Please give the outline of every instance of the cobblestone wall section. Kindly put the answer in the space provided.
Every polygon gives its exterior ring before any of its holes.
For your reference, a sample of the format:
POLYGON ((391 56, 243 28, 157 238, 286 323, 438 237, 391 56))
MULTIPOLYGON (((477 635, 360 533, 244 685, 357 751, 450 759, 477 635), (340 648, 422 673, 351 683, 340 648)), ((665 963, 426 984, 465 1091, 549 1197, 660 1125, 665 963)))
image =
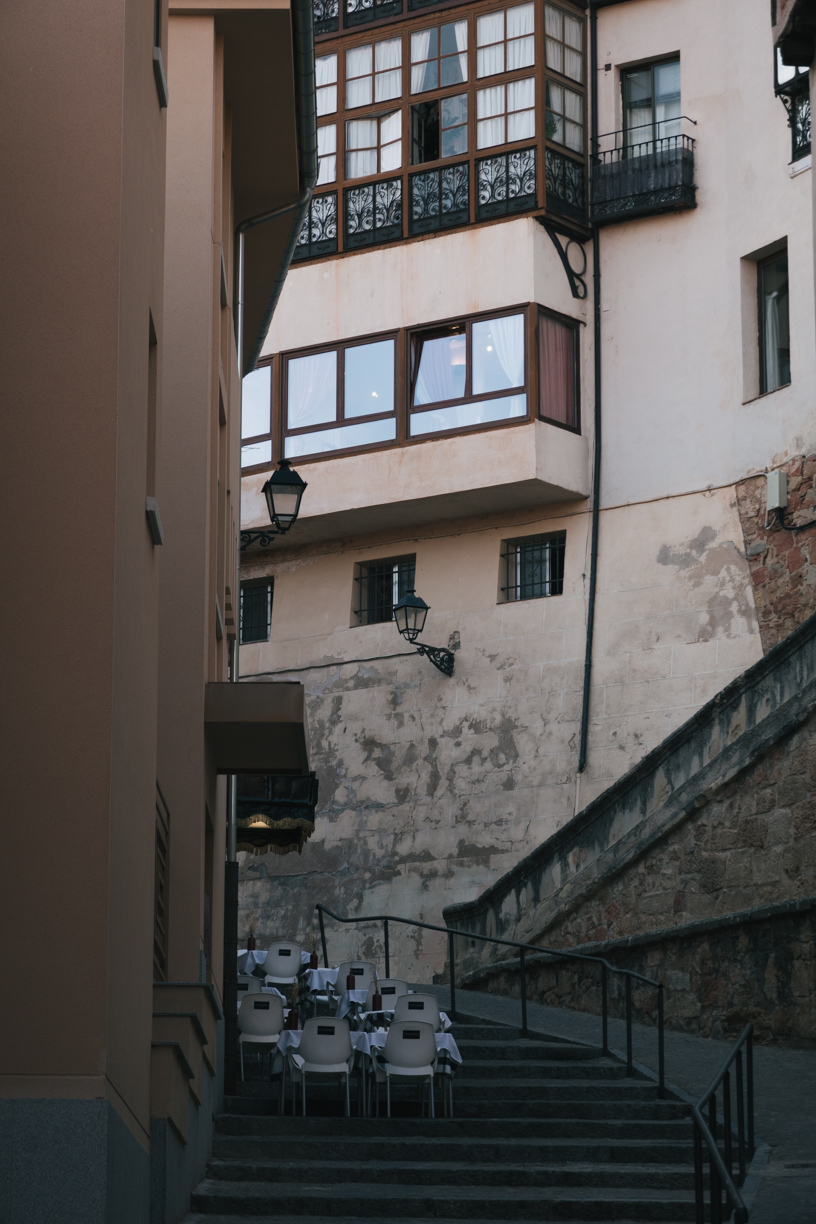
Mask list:
MULTIPOLYGON (((763 649, 767 651, 806 619, 816 608, 816 522, 797 531, 785 530, 774 517, 766 527, 766 480, 763 474, 742 482, 737 488, 737 499, 747 558, 749 563, 763 649)), ((816 452, 793 459, 780 467, 788 476, 788 504, 784 520, 794 526, 800 526, 816 519, 816 452)))

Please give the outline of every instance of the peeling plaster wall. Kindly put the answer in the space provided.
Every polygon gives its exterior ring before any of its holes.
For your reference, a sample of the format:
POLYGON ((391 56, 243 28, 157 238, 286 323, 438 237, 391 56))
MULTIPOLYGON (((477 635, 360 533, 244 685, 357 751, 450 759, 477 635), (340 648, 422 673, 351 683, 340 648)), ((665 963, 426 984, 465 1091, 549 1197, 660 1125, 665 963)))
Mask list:
MULTIPOLYGON (((308 550, 279 561, 251 555, 244 560, 244 578, 267 572, 276 575, 271 641, 241 648, 241 677, 277 672, 306 684, 313 765, 322 786, 315 834, 300 856, 241 856, 240 931, 253 922, 261 944, 279 934, 311 938, 316 900, 346 914, 393 913, 440 923, 443 906, 475 896, 573 816, 761 653, 747 564, 739 552, 740 528, 732 489, 603 512, 588 773, 575 777, 583 668, 588 515, 579 507, 570 515, 533 517, 529 511, 495 521, 456 522, 417 537, 341 543, 328 552, 308 550), (456 650, 456 674, 451 681, 414 654, 398 656, 407 648, 391 623, 351 628, 354 562, 416 552, 418 589, 431 606, 424 639, 456 650), (561 596, 499 605, 501 540, 561 528, 567 532, 565 589, 561 596), (378 661, 341 663, 374 656, 378 661)), ((392 972, 421 979, 441 969, 446 955, 441 936, 392 930, 392 972)), ((371 925, 330 929, 329 958, 367 954, 382 964, 381 931, 371 925)))

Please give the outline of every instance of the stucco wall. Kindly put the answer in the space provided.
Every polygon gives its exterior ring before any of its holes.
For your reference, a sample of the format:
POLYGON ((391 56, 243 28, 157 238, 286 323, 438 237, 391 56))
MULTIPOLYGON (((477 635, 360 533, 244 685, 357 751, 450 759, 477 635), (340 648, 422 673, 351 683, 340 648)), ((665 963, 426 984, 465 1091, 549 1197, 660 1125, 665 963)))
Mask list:
MULTIPOLYGON (((329 553, 312 550, 277 561, 246 555, 244 577, 267 571, 276 576, 271 641, 241 648, 241 674, 246 680, 270 672, 305 682, 313 761, 322 785, 316 832, 300 856, 243 856, 240 931, 253 922, 260 941, 281 934, 303 935, 314 929, 313 908, 318 899, 348 914, 391 912, 438 922, 444 906, 476 895, 558 828, 760 654, 746 564, 738 551, 739 529, 732 492, 719 492, 604 512, 591 712, 589 772, 576 778, 585 631, 587 517, 581 509, 569 516, 520 514, 499 521, 444 525, 424 536, 337 545, 329 553), (416 587, 431 606, 424 640, 455 648, 456 672, 451 681, 416 655, 386 658, 406 650, 392 623, 350 628, 355 561, 414 552, 417 558, 416 587), (564 595, 507 605, 497 603, 502 539, 563 528, 568 533, 564 595)), ((397 971, 415 976, 440 971, 445 950, 434 936, 394 936, 397 971)), ((349 928, 332 937, 332 957, 379 949, 349 928)))

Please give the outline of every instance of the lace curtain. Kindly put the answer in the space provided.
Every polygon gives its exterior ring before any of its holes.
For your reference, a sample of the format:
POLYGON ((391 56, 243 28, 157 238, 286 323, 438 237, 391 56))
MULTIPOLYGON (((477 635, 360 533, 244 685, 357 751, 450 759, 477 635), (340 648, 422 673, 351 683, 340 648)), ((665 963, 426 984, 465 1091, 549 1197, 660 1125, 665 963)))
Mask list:
POLYGON ((336 353, 332 351, 288 360, 288 391, 287 414, 288 428, 297 429, 333 421, 336 416, 336 381, 337 359, 336 353))

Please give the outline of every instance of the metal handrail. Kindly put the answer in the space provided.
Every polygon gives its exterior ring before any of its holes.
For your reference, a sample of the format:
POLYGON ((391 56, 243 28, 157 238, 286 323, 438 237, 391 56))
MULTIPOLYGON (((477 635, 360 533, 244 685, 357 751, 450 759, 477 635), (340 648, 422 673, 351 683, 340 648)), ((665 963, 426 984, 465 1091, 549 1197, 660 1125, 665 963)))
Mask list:
POLYGON ((664 1003, 664 988, 662 983, 633 971, 614 967, 602 957, 565 950, 548 948, 512 940, 487 936, 392 915, 370 915, 346 917, 337 914, 318 901, 315 907, 318 912, 324 967, 329 965, 325 933, 324 914, 344 924, 367 922, 383 922, 386 977, 390 976, 390 948, 388 923, 393 922, 447 934, 450 971, 451 1018, 456 1019, 454 940, 455 936, 519 949, 521 1024, 522 1036, 528 1036, 526 984, 526 953, 546 954, 555 958, 578 960, 598 964, 602 966, 602 1047, 604 1055, 609 1053, 608 1036, 608 996, 607 973, 625 977, 627 1074, 633 1075, 632 1028, 632 981, 638 981, 656 989, 658 993, 658 1095, 662 1098, 665 1094, 664 1003))
MULTIPOLYGON (((746 1155, 751 1158, 755 1152, 752 1036, 753 1028, 749 1022, 745 1027, 737 1042, 707 1091, 692 1108, 694 1131, 695 1195, 696 1224, 705 1224, 703 1169, 703 1143, 707 1146, 710 1166, 710 1224, 723 1224, 723 1190, 727 1203, 733 1211, 735 1224, 748 1224, 748 1211, 732 1179, 733 1163, 731 1109, 730 1067, 736 1062, 736 1092, 738 1160, 740 1182, 744 1179, 746 1171, 746 1155), (723 1136, 725 1151, 724 1161, 717 1144, 718 1118, 716 1092, 723 1085, 723 1136), (743 1047, 746 1054, 746 1091, 743 1093, 742 1059, 743 1047), (703 1112, 707 1105, 709 1118, 707 1123, 703 1112)), ((732 1217, 729 1209, 726 1219, 732 1217)))

